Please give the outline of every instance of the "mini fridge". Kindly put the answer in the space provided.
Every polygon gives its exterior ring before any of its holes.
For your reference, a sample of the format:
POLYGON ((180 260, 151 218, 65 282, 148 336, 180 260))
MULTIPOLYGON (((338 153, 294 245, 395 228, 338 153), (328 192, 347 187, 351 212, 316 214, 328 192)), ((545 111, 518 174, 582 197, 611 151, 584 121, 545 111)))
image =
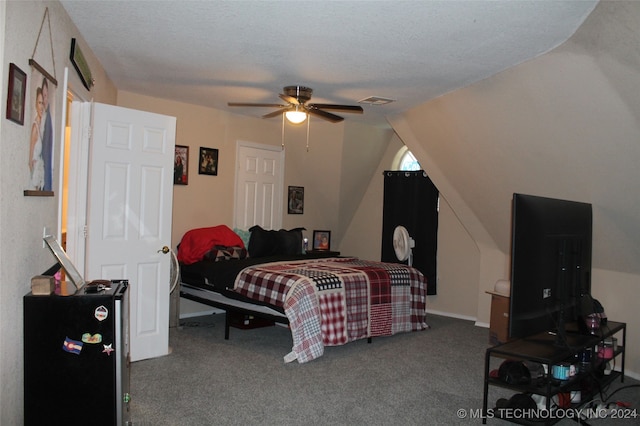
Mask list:
POLYGON ((129 328, 128 282, 124 280, 115 280, 103 286, 96 292, 88 293, 86 285, 71 296, 26 294, 24 300, 24 425, 64 424, 77 425, 127 425, 129 421, 129 328))

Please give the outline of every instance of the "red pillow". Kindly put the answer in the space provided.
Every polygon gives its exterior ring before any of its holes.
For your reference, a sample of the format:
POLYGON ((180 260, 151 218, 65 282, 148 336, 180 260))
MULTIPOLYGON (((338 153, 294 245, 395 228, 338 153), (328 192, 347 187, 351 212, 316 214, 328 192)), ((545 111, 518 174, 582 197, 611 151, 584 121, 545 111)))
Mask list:
POLYGON ((215 246, 225 246, 229 247, 234 246, 244 248, 244 244, 241 238, 228 227, 225 224, 213 227, 193 229, 185 233, 180 243, 178 253, 178 260, 185 264, 191 264, 199 261, 203 259, 205 254, 215 246))

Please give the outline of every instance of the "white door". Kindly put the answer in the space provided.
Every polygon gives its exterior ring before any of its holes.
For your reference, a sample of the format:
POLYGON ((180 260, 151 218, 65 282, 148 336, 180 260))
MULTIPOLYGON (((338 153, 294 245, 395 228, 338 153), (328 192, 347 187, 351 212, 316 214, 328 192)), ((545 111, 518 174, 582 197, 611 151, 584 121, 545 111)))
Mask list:
POLYGON ((236 181, 235 226, 242 229, 248 229, 254 225, 259 225, 265 229, 280 229, 282 225, 284 165, 284 152, 281 148, 267 145, 260 145, 243 142, 238 142, 237 153, 238 171, 236 181))
POLYGON ((173 166, 176 120, 172 117, 96 103, 92 115, 92 138, 90 147, 86 253, 86 280, 125 278, 129 279, 130 313, 130 355, 132 361, 165 355, 168 351, 170 277, 170 255, 162 252, 164 246, 171 247, 171 234, 173 179, 173 166))

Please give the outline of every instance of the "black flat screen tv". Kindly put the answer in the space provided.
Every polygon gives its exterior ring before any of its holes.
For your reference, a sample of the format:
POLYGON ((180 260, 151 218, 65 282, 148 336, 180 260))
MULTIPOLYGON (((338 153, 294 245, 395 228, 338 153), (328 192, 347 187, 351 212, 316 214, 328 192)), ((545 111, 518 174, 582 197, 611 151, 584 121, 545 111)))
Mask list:
POLYGON ((586 300, 591 301, 592 213, 592 204, 515 193, 512 202, 512 234, 511 283, 509 329, 509 338, 522 338, 545 332, 556 333, 557 343, 561 344, 565 337, 565 324, 572 322, 582 323, 581 318, 585 314, 582 306, 586 300))

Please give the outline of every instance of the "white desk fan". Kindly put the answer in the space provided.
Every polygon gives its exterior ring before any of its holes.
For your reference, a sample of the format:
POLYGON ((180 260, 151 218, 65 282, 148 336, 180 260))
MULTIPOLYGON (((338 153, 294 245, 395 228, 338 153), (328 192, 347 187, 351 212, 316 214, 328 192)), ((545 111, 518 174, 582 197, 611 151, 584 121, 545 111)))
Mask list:
POLYGON ((396 256, 398 260, 403 261, 408 260, 408 265, 412 267, 413 255, 412 250, 415 246, 415 242, 414 239, 410 237, 409 233, 404 226, 399 225, 394 229, 393 238, 393 245, 396 256))

